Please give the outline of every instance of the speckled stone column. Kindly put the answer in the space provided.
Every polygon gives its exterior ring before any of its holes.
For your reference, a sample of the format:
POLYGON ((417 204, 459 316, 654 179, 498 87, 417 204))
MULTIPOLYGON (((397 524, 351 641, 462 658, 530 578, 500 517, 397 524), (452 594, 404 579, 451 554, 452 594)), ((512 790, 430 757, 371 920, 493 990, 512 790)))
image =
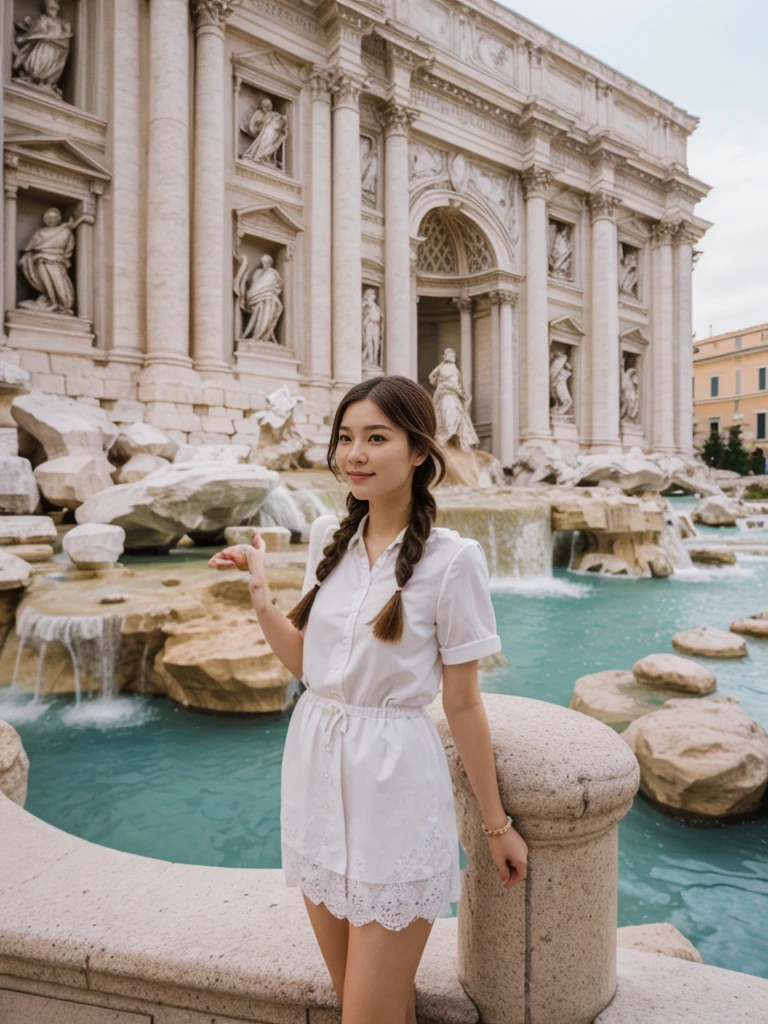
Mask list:
POLYGON ((677 336, 675 344, 676 358, 677 407, 676 442, 678 451, 685 456, 691 456, 693 452, 693 396, 691 383, 693 379, 692 275, 693 271, 693 243, 699 237, 684 225, 678 236, 678 243, 675 248, 677 304, 677 336))
POLYGON ((551 439, 549 393, 549 366, 547 200, 553 178, 547 169, 532 168, 524 172, 522 179, 525 196, 526 229, 525 234, 526 253, 525 261, 525 363, 526 371, 521 426, 521 440, 544 440, 551 439))
POLYGON ((675 452, 675 413, 678 397, 675 392, 675 341, 676 333, 673 279, 673 246, 680 223, 674 221, 659 221, 652 226, 651 270, 652 274, 651 313, 652 334, 650 348, 652 413, 650 427, 650 442, 653 452, 675 452))
POLYGON ((603 190, 589 195, 589 206, 592 222, 591 269, 591 292, 592 302, 589 376, 587 382, 590 393, 591 425, 590 450, 594 452, 619 452, 621 448, 620 423, 620 369, 617 248, 618 244, 615 214, 619 199, 603 190))
POLYGON ((481 827, 479 810, 441 708, 429 708, 441 735, 453 779, 459 834, 468 859, 458 911, 458 977, 479 1009, 483 1024, 590 1024, 611 999, 616 988, 617 824, 629 809, 639 783, 638 763, 621 738, 609 727, 576 712, 541 701, 497 694, 482 694, 490 726, 502 803, 529 846, 528 878, 507 891, 502 886, 481 827))
POLYGON ((385 306, 385 367, 388 374, 409 375, 411 366, 411 297, 408 159, 408 134, 410 126, 416 116, 416 112, 398 103, 390 102, 384 109, 382 116, 385 138, 385 288, 384 292, 385 306))
POLYGON ((496 376, 496 415, 494 419, 494 430, 498 432, 498 436, 493 438, 493 450, 503 467, 510 466, 514 460, 517 416, 514 376, 516 362, 515 353, 515 341, 514 314, 518 299, 515 293, 504 290, 494 290, 489 295, 492 307, 498 307, 498 317, 493 319, 498 335, 494 346, 497 356, 497 362, 494 368, 496 376))

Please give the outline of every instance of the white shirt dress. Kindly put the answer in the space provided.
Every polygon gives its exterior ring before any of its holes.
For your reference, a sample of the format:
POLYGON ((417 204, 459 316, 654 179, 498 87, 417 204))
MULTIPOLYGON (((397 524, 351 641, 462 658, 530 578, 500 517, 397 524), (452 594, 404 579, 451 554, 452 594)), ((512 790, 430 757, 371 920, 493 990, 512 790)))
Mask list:
MULTIPOLYGON (((281 828, 282 862, 287 886, 298 886, 314 904, 324 903, 331 913, 358 926, 375 920, 392 931, 403 928, 419 916, 430 921, 451 912, 450 903, 460 897, 459 847, 450 774, 439 734, 426 709, 441 689, 442 667, 474 660, 501 650, 489 589, 487 564, 480 544, 451 529, 434 527, 402 595, 405 624, 401 641, 390 645, 373 637, 370 624, 398 586, 393 572, 405 528, 381 553, 371 568, 363 539, 365 516, 341 559, 317 592, 305 632, 302 681, 307 688, 294 706, 286 737, 281 774, 281 828)), ((316 565, 339 523, 335 516, 322 516, 312 524, 308 562, 302 594, 314 586, 316 565)))

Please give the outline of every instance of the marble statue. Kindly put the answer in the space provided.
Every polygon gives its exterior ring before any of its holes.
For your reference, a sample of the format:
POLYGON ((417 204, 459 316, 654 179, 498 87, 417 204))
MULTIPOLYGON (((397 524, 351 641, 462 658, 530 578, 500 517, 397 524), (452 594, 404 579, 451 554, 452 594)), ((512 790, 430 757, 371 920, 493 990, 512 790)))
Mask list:
POLYGON ((572 229, 570 225, 550 221, 549 275, 554 278, 564 280, 573 280, 573 252, 572 229))
POLYGON ((266 96, 260 102, 252 114, 245 132, 255 139, 243 154, 243 158, 256 163, 275 163, 279 149, 287 137, 287 117, 273 109, 272 101, 266 96))
POLYGON ((35 290, 41 293, 35 300, 22 300, 18 306, 74 315, 75 295, 73 284, 68 274, 75 245, 75 229, 83 222, 94 223, 93 215, 88 214, 62 222, 62 215, 56 207, 50 207, 43 215, 44 226, 35 231, 18 262, 26 279, 35 290))
POLYGON ((572 374, 572 367, 567 352, 560 350, 553 350, 550 360, 550 394, 553 401, 552 412, 557 415, 565 415, 571 411, 573 403, 568 381, 572 374))
POLYGON ((445 348, 441 362, 429 373, 429 384, 435 388, 433 399, 438 423, 437 436, 438 443, 446 445, 454 441, 461 450, 468 451, 473 447, 479 445, 479 440, 469 414, 471 397, 465 390, 462 375, 456 363, 456 352, 451 348, 445 348))
POLYGON ((292 394, 287 385, 284 384, 266 396, 266 407, 253 414, 253 418, 259 422, 261 426, 269 428, 270 436, 270 443, 275 444, 286 440, 293 435, 293 417, 296 406, 306 400, 301 396, 292 394))
POLYGON ((283 304, 280 297, 283 285, 282 275, 274 268, 272 256, 264 254, 261 258, 259 267, 248 277, 248 261, 246 256, 242 256, 233 288, 238 297, 241 309, 249 314, 249 321, 242 333, 240 340, 252 340, 256 342, 277 342, 274 332, 283 310, 283 304))
POLYGON ((638 298, 639 256, 638 250, 630 246, 619 244, 619 290, 621 294, 634 298, 638 298))
POLYGON ((620 415, 622 420, 637 421, 639 410, 639 378, 636 366, 625 362, 621 376, 620 399, 620 415))
POLYGON ((381 366, 381 355, 382 335, 383 313, 376 301, 376 290, 372 288, 366 288, 363 293, 362 316, 362 358, 363 364, 381 366))
POLYGON ((13 43, 13 56, 12 67, 14 80, 21 81, 58 96, 62 95, 57 83, 62 74, 69 54, 70 44, 73 34, 69 23, 59 18, 60 0, 45 0, 43 7, 44 12, 35 18, 28 16, 16 23, 16 37, 13 43))
POLYGON ((375 205, 377 188, 378 172, 378 155, 374 140, 366 136, 360 136, 361 184, 363 199, 368 205, 375 205))

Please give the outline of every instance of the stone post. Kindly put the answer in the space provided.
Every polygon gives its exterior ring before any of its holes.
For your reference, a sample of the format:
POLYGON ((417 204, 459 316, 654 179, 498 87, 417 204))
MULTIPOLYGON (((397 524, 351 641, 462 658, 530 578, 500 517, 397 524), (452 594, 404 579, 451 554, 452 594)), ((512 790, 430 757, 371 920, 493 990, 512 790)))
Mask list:
MULTIPOLYGON (((5 159, 6 173, 4 183, 4 220, 3 253, 4 264, 3 301, 4 305, 3 312, 15 309, 16 305, 17 256, 17 200, 18 186, 16 181, 10 176, 9 161, 14 166, 18 161, 18 157, 7 154, 5 159)), ((4 328, 0 326, 0 337, 4 328)))
POLYGON ((683 455, 691 456, 693 452, 693 346, 692 301, 693 245, 699 236, 683 228, 680 233, 678 243, 675 249, 677 296, 677 313, 678 325, 676 345, 677 358, 677 418, 676 443, 678 451, 683 455))
POLYGON ((650 426, 650 444, 653 452, 671 452, 675 450, 676 406, 677 399, 674 369, 674 351, 676 331, 674 301, 673 246, 679 222, 659 221, 652 226, 651 272, 652 278, 651 311, 651 384, 652 412, 650 426))
POLYGON ((149 69, 149 128, 148 151, 146 287, 147 325, 147 365, 160 364, 189 367, 189 277, 189 75, 189 12, 186 0, 152 0, 149 10, 150 56, 149 69))
POLYGON ((493 451, 503 466, 511 466, 515 455, 515 440, 517 415, 514 382, 515 354, 514 310, 517 305, 517 295, 511 291, 498 290, 491 292, 489 296, 492 307, 492 324, 497 334, 497 339, 493 347, 497 355, 497 361, 494 367, 496 379, 493 451), (498 307, 498 313, 494 316, 494 307, 498 307))
POLYGON ((225 263, 225 152, 226 140, 225 23, 233 7, 233 0, 192 0, 192 12, 196 26, 195 52, 194 173, 192 256, 192 348, 195 369, 202 371, 227 371, 229 367, 223 356, 225 302, 224 273, 225 263))
POLYGON ((312 117, 310 205, 311 238, 310 267, 310 292, 311 296, 310 325, 309 377, 312 384, 329 385, 332 375, 331 328, 331 291, 332 283, 329 241, 332 236, 331 206, 332 202, 331 129, 330 73, 324 68, 316 67, 311 76, 312 98, 312 117))
POLYGON ((589 195, 589 206, 592 220, 591 273, 591 307, 590 370, 588 381, 590 392, 588 404, 592 411, 590 449, 594 452, 621 451, 620 416, 620 371, 618 292, 618 246, 615 212, 619 199, 603 190, 589 195))
POLYGON ((479 810, 441 708, 429 708, 441 736, 453 779, 459 835, 468 858, 458 909, 458 975, 485 1024, 590 1024, 611 999, 616 988, 617 824, 629 809, 640 780, 636 759, 619 735, 603 724, 566 708, 527 698, 484 693, 482 697, 489 722, 502 803, 529 847, 528 877, 509 890, 503 889, 482 830, 479 810))
POLYGON ((113 10, 115 43, 111 63, 112 90, 119 99, 119 116, 111 119, 112 157, 112 182, 107 213, 112 219, 112 240, 114 263, 110 271, 112 298, 111 324, 107 332, 110 362, 122 362, 136 365, 142 362, 141 314, 142 304, 141 271, 142 264, 140 212, 140 199, 143 156, 142 151, 140 97, 141 89, 140 40, 141 0, 115 0, 113 10))
POLYGON ((460 341, 459 366, 467 394, 473 395, 473 299, 468 297, 457 297, 452 300, 459 311, 460 317, 460 341))
MULTIPOLYGON (((94 230, 92 222, 84 221, 76 229, 75 257, 77 270, 76 277, 76 310, 77 316, 93 323, 94 319, 93 282, 97 271, 94 265, 94 230)), ((94 199, 87 199, 78 204, 77 216, 86 215, 90 218, 95 218, 96 203, 94 199)))
POLYGON ((410 375, 411 363, 411 295, 409 212, 408 146, 408 131, 417 113, 397 102, 389 102, 384 109, 382 118, 385 138, 385 192, 384 196, 385 238, 385 367, 388 374, 410 375))
POLYGON ((549 404, 549 356, 547 198, 552 179, 548 170, 533 168, 524 173, 522 178, 526 204, 526 277, 525 288, 526 310, 525 397, 521 434, 523 440, 551 439, 549 404))
POLYGON ((333 116, 332 245, 332 271, 333 293, 332 318, 333 368, 334 383, 342 393, 362 378, 362 354, 361 333, 362 311, 361 214, 361 187, 359 98, 363 79, 345 71, 335 75, 332 90, 334 95, 333 116))

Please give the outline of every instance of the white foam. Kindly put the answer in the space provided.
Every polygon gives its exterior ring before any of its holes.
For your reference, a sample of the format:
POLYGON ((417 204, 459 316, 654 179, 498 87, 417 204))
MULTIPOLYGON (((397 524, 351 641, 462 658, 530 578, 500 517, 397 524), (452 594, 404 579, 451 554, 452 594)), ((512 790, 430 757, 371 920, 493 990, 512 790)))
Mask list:
POLYGON ((73 727, 95 727, 104 730, 139 726, 156 717, 158 713, 156 708, 149 702, 138 696, 126 696, 109 699, 101 699, 87 698, 62 710, 61 723, 73 727))
POLYGON ((595 591, 593 587, 568 580, 545 576, 535 577, 513 578, 494 577, 490 578, 490 587, 492 592, 521 594, 526 596, 543 598, 554 597, 584 598, 591 595, 595 591))

